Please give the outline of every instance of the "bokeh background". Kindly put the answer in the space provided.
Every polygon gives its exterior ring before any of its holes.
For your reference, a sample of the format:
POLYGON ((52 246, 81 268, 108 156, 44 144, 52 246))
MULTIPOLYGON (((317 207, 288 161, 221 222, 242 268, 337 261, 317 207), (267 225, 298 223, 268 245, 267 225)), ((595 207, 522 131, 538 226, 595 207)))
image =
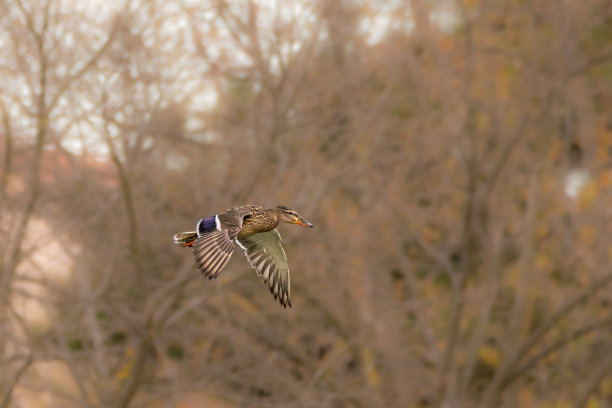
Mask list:
POLYGON ((612 245, 610 238, 612 215, 612 3, 607 0, 378 0, 273 0, 151 1, 0 0, 0 408, 76 407, 612 407, 612 245), (196 270, 190 250, 173 246, 172 233, 193 229, 198 219, 242 203, 291 206, 317 227, 280 226, 292 270, 292 310, 280 308, 239 251, 217 281, 202 279, 196 270))

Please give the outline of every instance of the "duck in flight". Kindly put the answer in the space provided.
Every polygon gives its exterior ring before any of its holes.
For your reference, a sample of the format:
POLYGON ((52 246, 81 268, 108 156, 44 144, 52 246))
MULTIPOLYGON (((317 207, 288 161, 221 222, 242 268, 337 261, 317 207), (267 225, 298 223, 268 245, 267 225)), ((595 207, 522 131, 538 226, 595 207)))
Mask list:
POLYGON ((288 261, 276 226, 282 221, 308 227, 314 227, 311 223, 303 219, 297 212, 286 207, 264 208, 253 205, 244 205, 231 208, 222 213, 199 220, 195 231, 178 233, 174 235, 174 242, 178 245, 184 247, 192 247, 197 266, 201 273, 210 279, 216 278, 220 273, 231 257, 235 243, 244 250, 247 258, 254 269, 268 286, 275 299, 278 299, 283 307, 291 307, 290 296, 290 279, 288 261))

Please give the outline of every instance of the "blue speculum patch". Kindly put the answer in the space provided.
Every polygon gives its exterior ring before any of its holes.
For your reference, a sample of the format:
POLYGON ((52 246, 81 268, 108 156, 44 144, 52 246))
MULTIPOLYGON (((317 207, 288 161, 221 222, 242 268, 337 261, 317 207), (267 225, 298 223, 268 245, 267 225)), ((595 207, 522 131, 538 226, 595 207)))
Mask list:
POLYGON ((200 233, 214 229, 216 229, 215 216, 211 216, 213 217, 203 218, 198 224, 198 233, 200 233))

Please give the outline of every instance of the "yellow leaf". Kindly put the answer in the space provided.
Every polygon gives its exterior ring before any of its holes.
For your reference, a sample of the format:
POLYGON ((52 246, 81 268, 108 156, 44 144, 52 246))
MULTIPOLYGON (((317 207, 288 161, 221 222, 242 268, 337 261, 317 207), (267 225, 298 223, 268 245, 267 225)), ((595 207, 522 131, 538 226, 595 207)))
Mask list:
POLYGON ((427 225, 422 229, 421 233, 422 237, 428 242, 430 243, 438 241, 440 237, 440 232, 433 227, 429 225, 427 225))
POLYGON ((587 408, 600 408, 600 404, 598 400, 593 396, 591 397, 590 397, 587 404, 587 408))
POLYGON ((500 100, 504 101, 508 100, 510 96, 514 86, 514 81, 517 76, 517 68, 511 65, 506 65, 500 69, 496 77, 495 81, 497 90, 497 94, 500 100))
POLYGON ((548 271, 553 268, 552 267, 552 261, 550 257, 548 254, 542 253, 538 253, 535 258, 535 265, 538 270, 543 271, 548 271))
POLYGON ((559 139, 555 139, 551 141, 550 148, 548 152, 548 159, 551 163, 552 162, 559 160, 566 151, 567 148, 566 145, 567 142, 563 143, 560 142, 560 137, 559 139))
POLYGON ((345 351, 347 347, 347 344, 341 339, 339 339, 335 342, 334 347, 334 354, 339 354, 345 351))
POLYGON ((364 371, 367 379, 370 386, 378 387, 380 382, 379 375, 375 365, 375 360, 371 348, 367 346, 364 346, 361 351, 363 363, 364 371))
POLYGON ((521 270, 519 266, 520 265, 515 264, 511 266, 510 266, 506 275, 504 278, 505 283, 512 288, 516 288, 519 282, 519 281, 521 274, 521 270))
POLYGON ((603 380, 601 383, 600 388, 602 392, 603 393, 607 395, 608 393, 609 395, 612 390, 612 380, 608 378, 608 379, 603 380))
POLYGON ((478 352, 479 359, 491 367, 495 367, 499 366, 500 360, 500 355, 499 350, 493 347, 485 345, 480 348, 478 352))
POLYGON ((124 380, 128 378, 130 374, 133 367, 134 361, 134 357, 135 353, 133 348, 129 346, 126 350, 126 362, 119 371, 115 377, 119 380, 124 380))
POLYGON ((589 207, 596 202, 599 196, 599 189, 596 183, 592 182, 588 182, 580 191, 579 195, 579 199, 580 207, 584 209, 589 207))
POLYGON ((477 129, 482 132, 486 132, 488 131, 490 127, 490 123, 489 116, 481 112, 478 112, 475 120, 477 129))
POLYGON ((544 223, 541 223, 537 225, 536 230, 537 237, 540 239, 547 237, 550 232, 548 225, 544 223))

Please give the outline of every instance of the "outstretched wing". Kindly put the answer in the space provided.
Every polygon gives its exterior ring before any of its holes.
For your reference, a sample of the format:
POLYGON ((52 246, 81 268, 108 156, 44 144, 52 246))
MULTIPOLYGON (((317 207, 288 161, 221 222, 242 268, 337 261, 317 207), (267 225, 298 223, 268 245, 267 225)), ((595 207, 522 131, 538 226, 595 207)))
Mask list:
POLYGON ((236 241, 244 250, 249 261, 258 274, 268 286, 275 299, 278 299, 283 307, 287 306, 291 307, 290 296, 290 276, 288 262, 279 233, 275 229, 270 231, 256 234, 243 238, 241 238, 236 241))
POLYGON ((197 265, 202 274, 210 279, 217 277, 229 260, 232 254, 236 237, 242 227, 242 222, 244 217, 249 214, 253 206, 242 206, 226 210, 224 213, 210 217, 201 219, 198 223, 197 228, 197 238, 193 245, 194 254, 197 265))
POLYGON ((230 238, 227 230, 221 230, 213 229, 206 231, 200 232, 198 237, 193 244, 194 255, 198 268, 202 274, 210 279, 216 278, 230 259, 234 247, 234 243, 230 238))

